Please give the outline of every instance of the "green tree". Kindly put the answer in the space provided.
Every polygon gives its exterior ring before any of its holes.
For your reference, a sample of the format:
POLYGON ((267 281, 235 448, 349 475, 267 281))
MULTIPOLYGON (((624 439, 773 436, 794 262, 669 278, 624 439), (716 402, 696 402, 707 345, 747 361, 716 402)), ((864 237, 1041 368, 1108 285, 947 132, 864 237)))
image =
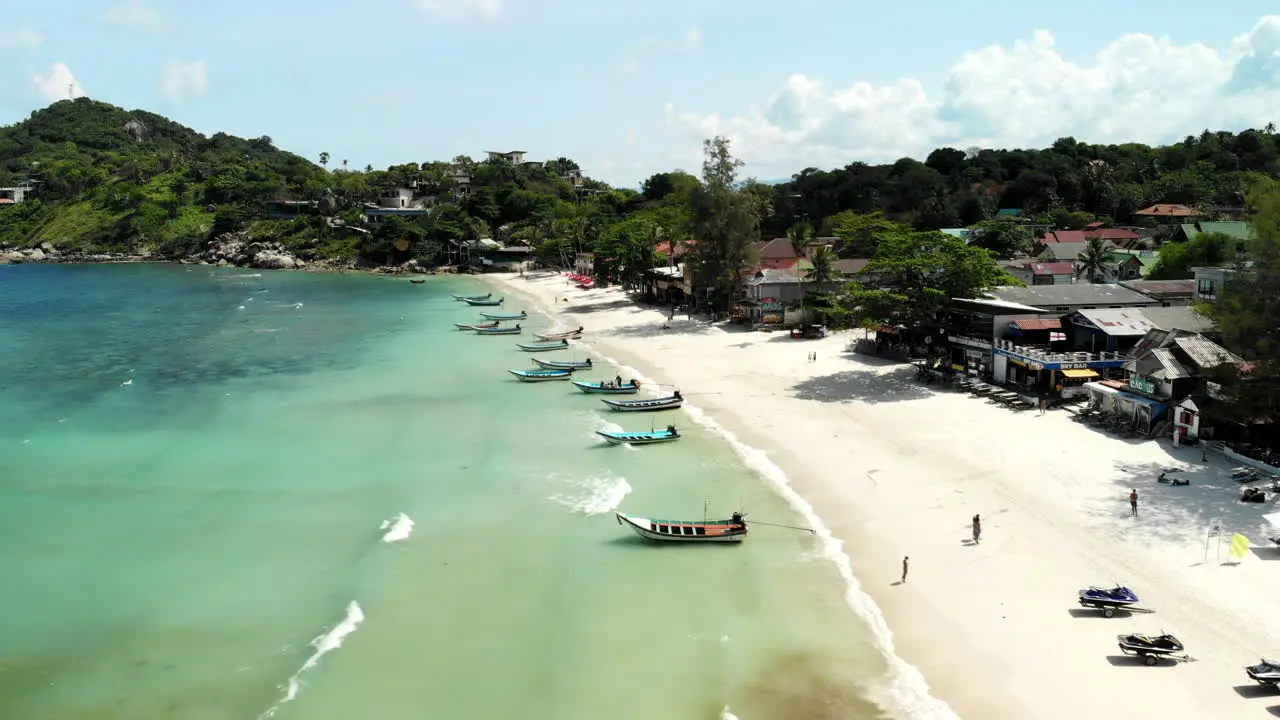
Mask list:
POLYGON ((835 278, 834 262, 838 258, 829 246, 821 246, 815 251, 810 259, 811 267, 806 273, 805 279, 820 287, 824 287, 834 282, 835 278))
POLYGON ((321 152, 319 156, 319 161, 322 167, 327 168, 328 163, 330 159, 330 154, 327 152, 321 152))
POLYGON ((720 136, 704 141, 704 156, 701 185, 691 194, 691 225, 697 241, 690 258, 703 287, 709 288, 712 307, 726 310, 742 286, 744 274, 751 260, 752 245, 759 237, 759 227, 750 199, 734 187, 737 170, 744 163, 731 154, 729 139, 720 136))
POLYGON ((952 298, 976 297, 993 287, 1014 281, 1000 267, 990 251, 971 246, 952 236, 935 232, 915 232, 885 236, 881 241, 876 253, 863 271, 872 281, 851 283, 834 295, 832 315, 843 325, 869 327, 898 323, 917 326, 935 323, 952 298))
POLYGON ((869 258, 874 256, 881 241, 912 233, 911 228, 889 219, 882 213, 860 214, 850 211, 843 211, 827 219, 828 233, 840 238, 836 250, 839 257, 846 258, 869 258))
POLYGON ((989 220, 981 222, 970 228, 972 245, 991 251, 998 257, 1006 259, 1029 255, 1035 240, 1026 226, 1013 222, 989 220))
POLYGON ((1108 251, 1103 241, 1099 238, 1089 238, 1084 249, 1076 259, 1075 274, 1077 278, 1082 276, 1087 278, 1090 283, 1097 283, 1099 275, 1105 273, 1108 263, 1108 251))
POLYGON ((1169 242, 1161 247, 1157 261, 1147 278, 1153 280, 1188 279, 1194 277, 1193 268, 1200 266, 1220 266, 1232 264, 1236 258, 1238 240, 1231 236, 1216 232, 1200 234, 1187 242, 1169 242))

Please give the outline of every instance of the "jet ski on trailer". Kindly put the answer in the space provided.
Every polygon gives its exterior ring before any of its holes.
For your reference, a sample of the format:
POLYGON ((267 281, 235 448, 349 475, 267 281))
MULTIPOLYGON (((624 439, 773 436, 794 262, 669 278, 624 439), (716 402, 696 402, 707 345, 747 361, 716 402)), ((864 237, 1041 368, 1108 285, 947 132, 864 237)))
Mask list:
POLYGON ((1112 588, 1090 587, 1078 591, 1078 601, 1081 606, 1100 609, 1104 617, 1109 618, 1113 617, 1117 610, 1133 610, 1139 601, 1138 596, 1130 589, 1124 586, 1117 586, 1112 588))
POLYGON ((1135 655, 1143 658, 1145 665, 1154 666, 1160 658, 1169 658, 1175 660, 1189 660, 1182 642, 1172 635, 1167 633, 1158 635, 1133 634, 1117 635, 1119 650, 1126 655, 1135 655))

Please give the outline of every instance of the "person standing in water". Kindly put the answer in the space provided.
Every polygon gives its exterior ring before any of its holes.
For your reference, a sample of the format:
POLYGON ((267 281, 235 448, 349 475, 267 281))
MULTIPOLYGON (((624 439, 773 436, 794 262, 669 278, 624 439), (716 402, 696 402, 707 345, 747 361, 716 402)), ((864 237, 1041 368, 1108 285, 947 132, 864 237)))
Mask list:
POLYGON ((902 570, 901 583, 906 583, 909 569, 909 556, 904 556, 902 563, 902 570))
POLYGON ((1131 492, 1129 496, 1129 500, 1131 508, 1131 517, 1138 517, 1138 494, 1135 489, 1131 489, 1131 492))
POLYGON ((980 515, 975 514, 972 519, 972 530, 973 542, 976 544, 980 542, 981 530, 981 526, 980 515))

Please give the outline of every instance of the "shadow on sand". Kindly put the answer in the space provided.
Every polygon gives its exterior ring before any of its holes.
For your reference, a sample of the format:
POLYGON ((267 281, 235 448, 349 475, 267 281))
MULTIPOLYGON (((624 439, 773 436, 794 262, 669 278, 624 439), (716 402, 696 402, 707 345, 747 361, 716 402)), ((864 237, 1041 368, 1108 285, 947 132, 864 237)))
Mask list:
POLYGON ((1248 699, 1253 699, 1265 697, 1274 697, 1277 691, 1273 688, 1254 683, 1255 684, 1239 685, 1232 688, 1240 697, 1248 699))
POLYGON ((901 369, 885 373, 868 370, 843 371, 830 375, 808 379, 793 385, 790 389, 798 399, 830 403, 844 403, 855 401, 870 403, 893 402, 924 399, 933 395, 928 387, 914 380, 915 369, 909 366, 901 369))
POLYGON ((604 336, 643 338, 658 337, 672 335, 707 335, 715 329, 706 323, 683 321, 677 321, 673 323, 667 323, 655 316, 654 321, 615 328, 601 333, 604 336))

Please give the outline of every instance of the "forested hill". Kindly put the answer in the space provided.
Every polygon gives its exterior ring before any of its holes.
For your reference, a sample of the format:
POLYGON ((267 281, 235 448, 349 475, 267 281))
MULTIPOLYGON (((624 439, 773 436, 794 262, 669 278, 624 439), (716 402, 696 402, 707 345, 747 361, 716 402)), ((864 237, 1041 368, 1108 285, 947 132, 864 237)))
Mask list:
POLYGON ((767 225, 775 232, 806 216, 815 224, 845 209, 862 214, 880 211, 924 229, 966 227, 991 218, 999 208, 1021 209, 1027 217, 1059 210, 1084 212, 1102 219, 1126 222, 1131 212, 1159 203, 1176 203, 1204 209, 1243 206, 1242 187, 1249 172, 1280 177, 1280 137, 1271 123, 1263 129, 1237 133, 1204 131, 1173 145, 1152 148, 1141 144, 1093 145, 1064 137, 1043 150, 936 149, 922 162, 906 158, 885 166, 855 163, 838 170, 805 169, 777 187, 776 220, 767 225))
MULTIPOLYGON (((642 268, 662 241, 694 239, 704 230, 694 221, 700 178, 676 171, 653 175, 635 192, 584 178, 576 163, 566 157, 519 165, 460 156, 447 161, 411 161, 382 170, 352 168, 325 153, 311 160, 276 148, 270 137, 244 139, 220 133, 207 137, 156 114, 83 99, 55 103, 16 125, 0 128, 0 187, 36 180, 37 198, 21 204, 0 204, 0 248, 52 244, 61 250, 143 252, 187 258, 224 231, 245 230, 256 240, 276 240, 301 257, 385 260, 408 239, 411 254, 426 262, 444 262, 450 242, 490 238, 533 245, 544 259, 563 259, 578 249, 592 249, 642 268), (413 186, 435 206, 422 217, 366 225, 363 208, 393 188, 413 186), (325 215, 286 220, 267 220, 268 204, 281 200, 320 200, 325 215)), ((733 182, 734 191, 749 200, 753 222, 743 230, 754 240, 808 232, 837 235, 861 224, 848 222, 851 216, 878 213, 921 230, 969 226, 992 219, 1000 208, 1015 208, 1050 225, 1099 219, 1127 222, 1132 211, 1157 203, 1178 203, 1208 209, 1242 206, 1240 191, 1250 173, 1280 176, 1280 139, 1270 127, 1236 133, 1208 131, 1167 147, 1088 145, 1067 137, 1042 150, 937 149, 922 162, 908 158, 886 165, 853 164, 837 170, 805 169, 783 183, 733 182)))

